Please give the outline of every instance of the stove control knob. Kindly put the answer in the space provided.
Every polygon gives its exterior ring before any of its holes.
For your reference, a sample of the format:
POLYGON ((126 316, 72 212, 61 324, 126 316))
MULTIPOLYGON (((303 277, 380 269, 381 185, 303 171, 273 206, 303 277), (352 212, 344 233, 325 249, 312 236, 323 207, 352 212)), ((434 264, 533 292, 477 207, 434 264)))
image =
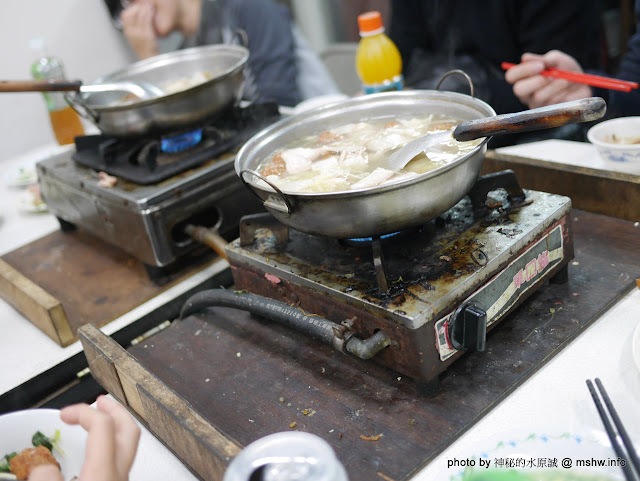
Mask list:
POLYGON ((454 313, 449 322, 449 334, 454 348, 460 350, 468 349, 480 351, 484 351, 486 342, 487 315, 485 309, 477 302, 471 301, 460 306, 454 313))

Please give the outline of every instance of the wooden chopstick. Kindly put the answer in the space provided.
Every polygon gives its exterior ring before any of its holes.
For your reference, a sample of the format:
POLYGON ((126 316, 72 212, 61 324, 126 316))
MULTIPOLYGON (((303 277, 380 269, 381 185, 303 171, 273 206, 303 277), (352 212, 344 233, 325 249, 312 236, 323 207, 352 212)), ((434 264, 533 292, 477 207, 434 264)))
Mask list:
POLYGON ((604 387, 599 378, 594 379, 601 395, 610 414, 606 412, 591 380, 586 381, 590 393, 592 397, 611 443, 617 456, 625 461, 625 465, 622 468, 627 481, 640 481, 640 462, 633 444, 609 397, 604 387), (610 419, 609 414, 613 421, 627 453, 623 449, 618 440, 610 419))
MULTIPOLYGON (((540 73, 540 75, 556 78, 564 79, 575 83, 579 83, 601 88, 617 90, 628 92, 639 87, 639 83, 590 74, 566 71, 553 68, 547 68, 540 73)), ((505 71, 515 66, 516 64, 503 61, 501 65, 505 71)))

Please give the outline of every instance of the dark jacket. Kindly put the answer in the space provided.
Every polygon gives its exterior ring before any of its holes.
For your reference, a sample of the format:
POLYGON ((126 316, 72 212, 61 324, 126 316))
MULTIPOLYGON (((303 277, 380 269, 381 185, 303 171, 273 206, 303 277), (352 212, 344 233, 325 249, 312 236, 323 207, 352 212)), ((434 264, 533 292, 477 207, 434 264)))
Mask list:
POLYGON ((296 82, 297 75, 294 40, 292 30, 292 18, 287 8, 273 0, 203 0, 200 30, 195 38, 187 40, 184 46, 203 45, 231 42, 235 30, 240 29, 246 33, 250 55, 245 72, 244 99, 254 101, 276 101, 279 105, 294 106, 302 100, 296 82))
MULTIPOLYGON (((449 70, 461 68, 470 75, 476 87, 476 96, 486 101, 500 114, 527 109, 514 95, 511 87, 504 78, 501 62, 519 63, 522 52, 543 54, 552 49, 562 50, 576 58, 585 69, 598 68, 600 56, 599 13, 593 0, 567 1, 545 0, 394 0, 389 34, 398 47, 403 58, 406 83, 408 87, 433 89, 441 74, 449 70)), ((443 83, 443 88, 470 93, 463 80, 458 79, 457 83, 443 83)))
MULTIPOLYGON (((608 91, 596 91, 595 95, 599 95, 607 100, 607 111, 606 118, 626 116, 640 116, 640 89, 634 89, 630 93, 610 90, 608 91)), ((621 61, 620 67, 616 77, 622 79, 640 83, 640 24, 637 25, 636 32, 631 38, 627 46, 627 50, 621 61)))

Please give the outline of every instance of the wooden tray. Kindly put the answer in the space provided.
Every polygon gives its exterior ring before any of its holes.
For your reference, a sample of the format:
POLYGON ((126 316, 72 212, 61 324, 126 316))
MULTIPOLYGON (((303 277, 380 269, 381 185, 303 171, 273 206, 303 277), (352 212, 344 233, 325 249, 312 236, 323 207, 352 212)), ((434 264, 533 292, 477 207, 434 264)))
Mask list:
POLYGON ((79 333, 93 376, 154 432, 194 472, 204 480, 220 480, 229 459, 240 447, 271 433, 297 429, 317 434, 330 443, 345 466, 351 481, 382 479, 407 480, 547 362, 635 284, 640 268, 640 231, 632 222, 575 210, 571 214, 574 229, 575 261, 569 265, 569 281, 564 284, 545 284, 487 336, 487 352, 463 355, 442 375, 438 396, 429 399, 421 396, 412 380, 377 365, 345 356, 298 333, 232 309, 215 308, 179 322, 128 351, 91 326, 84 326, 79 333), (381 435, 377 442, 360 438, 381 435))
POLYGON ((573 207, 584 210, 633 221, 640 221, 640 175, 610 171, 500 153, 495 150, 488 150, 483 165, 482 175, 509 169, 514 170, 522 188, 564 195, 571 198, 573 207))
POLYGON ((97 326, 102 326, 129 311, 210 264, 215 256, 209 250, 199 258, 193 258, 188 268, 164 276, 161 283, 150 280, 144 265, 132 256, 88 234, 78 231, 66 233, 57 231, 6 254, 0 258, 0 296, 61 346, 66 346, 77 340, 77 331, 79 327, 90 322, 97 326))

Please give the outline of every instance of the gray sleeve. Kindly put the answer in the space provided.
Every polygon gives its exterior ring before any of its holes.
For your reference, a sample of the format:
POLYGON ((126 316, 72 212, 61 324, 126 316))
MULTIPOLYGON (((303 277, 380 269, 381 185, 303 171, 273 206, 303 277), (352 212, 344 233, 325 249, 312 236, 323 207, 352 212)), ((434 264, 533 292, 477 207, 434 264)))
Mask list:
POLYGON ((297 79, 298 88, 301 94, 303 100, 320 96, 337 94, 341 93, 334 80, 317 54, 311 49, 303 35, 295 24, 292 27, 293 36, 295 47, 295 55, 298 74, 297 79))
POLYGON ((250 54, 248 66, 249 83, 254 83, 257 91, 255 100, 262 101, 274 101, 281 105, 294 106, 302 100, 297 81, 296 53, 292 30, 292 20, 288 9, 272 0, 236 0, 229 3, 229 10, 235 25, 245 31, 247 35, 250 54))

